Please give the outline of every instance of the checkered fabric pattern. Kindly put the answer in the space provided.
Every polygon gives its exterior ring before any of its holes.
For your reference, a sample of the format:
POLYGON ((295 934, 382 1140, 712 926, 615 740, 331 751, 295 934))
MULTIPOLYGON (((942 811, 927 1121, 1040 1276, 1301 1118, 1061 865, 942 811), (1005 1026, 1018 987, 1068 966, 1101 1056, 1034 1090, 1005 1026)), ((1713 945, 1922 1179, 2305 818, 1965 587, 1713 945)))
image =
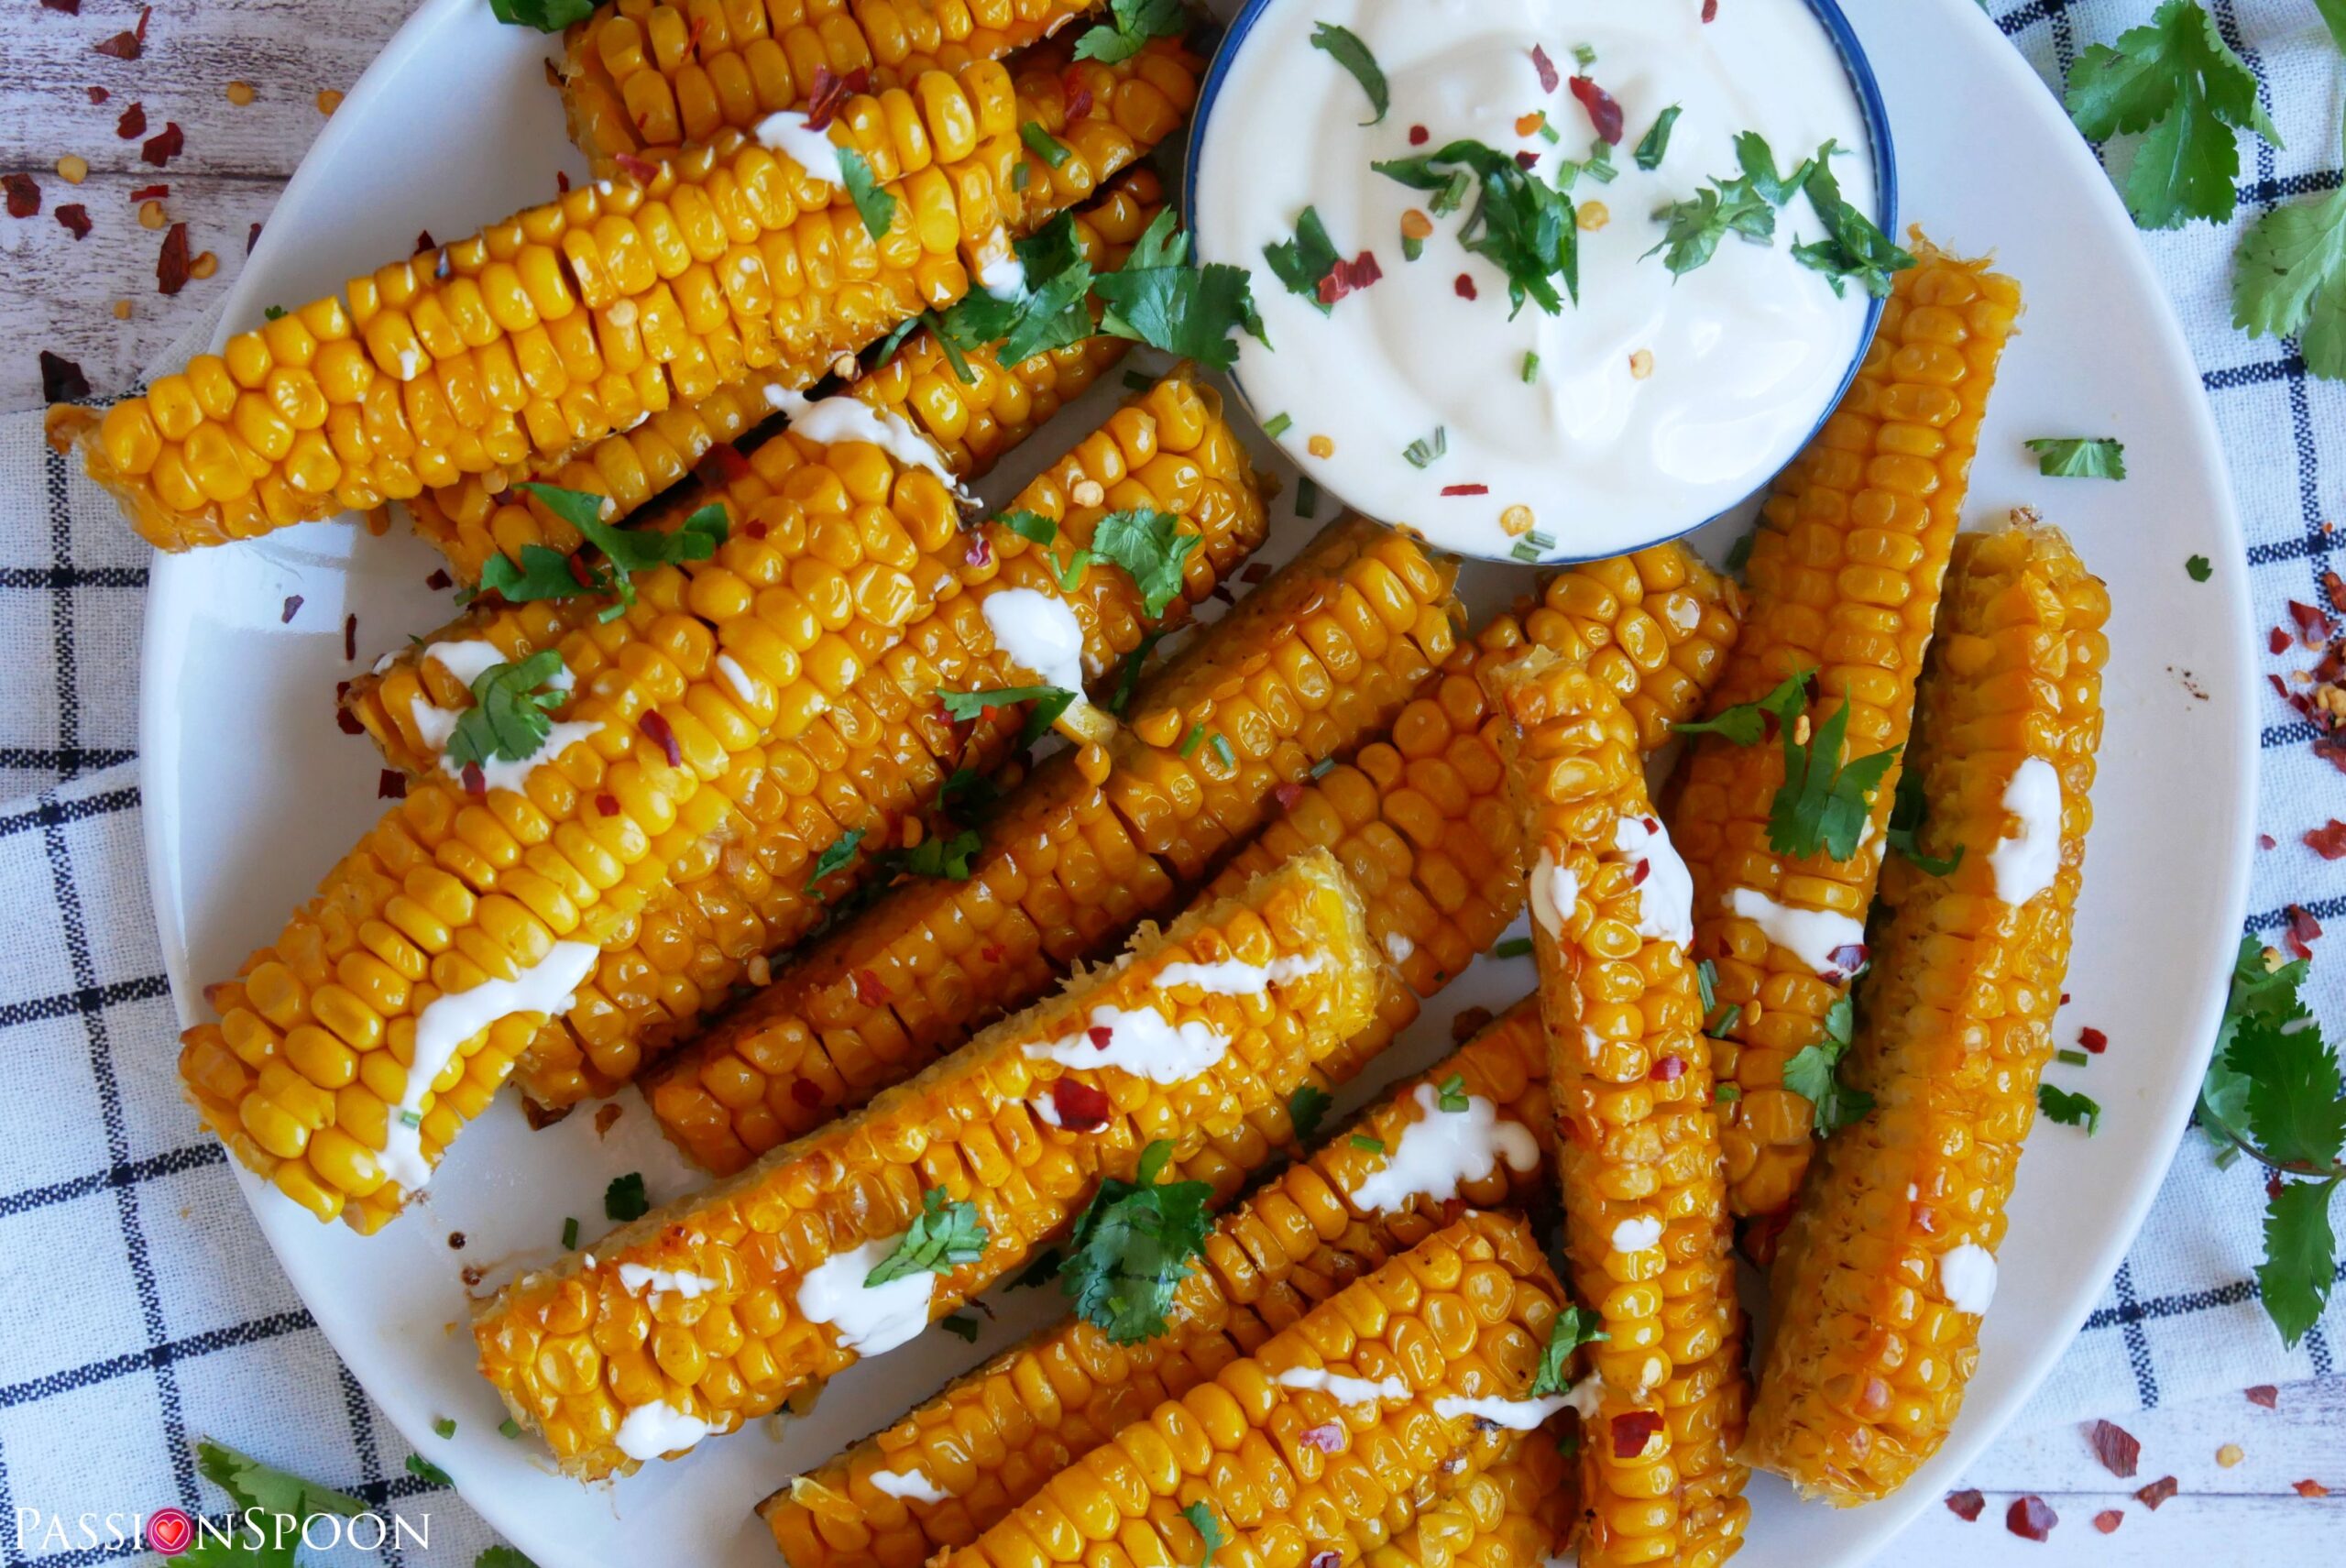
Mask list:
MULTIPOLYGON (((40 446, 38 414, 0 421, 0 888, 15 916, 0 951, 0 1059, 24 1091, 0 1100, 0 1561, 8 1568, 65 1568, 137 1556, 133 1544, 14 1538, 16 1509, 218 1512, 225 1497, 196 1475, 190 1442, 207 1435, 406 1515, 433 1514, 431 1550, 333 1552, 320 1562, 468 1565, 493 1537, 444 1486, 408 1469, 409 1449, 333 1354, 268 1252, 223 1158, 177 1096, 175 1030, 144 877, 135 714, 147 554, 77 469, 40 446)), ((2318 601, 2331 560, 2325 504, 2346 468, 2346 387, 2313 381, 2288 346, 2248 340, 2230 326, 2229 266, 2239 228, 2275 203, 2336 187, 2341 66, 2304 0, 2212 1, 2220 27, 2264 80, 2264 101, 2289 142, 2286 153, 2256 142, 2236 225, 2143 236, 2188 334, 2228 448, 2246 531, 2259 625, 2288 623, 2287 600, 2318 601)), ((2254 1299, 2262 1175, 2245 1164, 2220 1172, 2196 1135, 2180 1149, 2152 1218, 2078 1341, 2024 1419, 2047 1422, 2330 1372, 2346 1321, 2346 1294, 2294 1354, 2283 1354, 2254 1299)), ((2339 775, 2309 751, 2312 730, 2275 696, 2263 732, 2263 826, 2278 846, 2257 859, 2250 931, 2275 940, 2292 904, 2328 922, 2346 914, 2346 866, 2329 867, 2299 842, 2340 801, 2339 775)), ((1990 7, 2004 32, 2055 88, 2080 49, 2147 18, 2154 0, 2009 0, 1990 7)), ((2346 1029, 2346 985, 2334 960, 2315 967, 2316 1006, 2333 1030, 2346 1029)))

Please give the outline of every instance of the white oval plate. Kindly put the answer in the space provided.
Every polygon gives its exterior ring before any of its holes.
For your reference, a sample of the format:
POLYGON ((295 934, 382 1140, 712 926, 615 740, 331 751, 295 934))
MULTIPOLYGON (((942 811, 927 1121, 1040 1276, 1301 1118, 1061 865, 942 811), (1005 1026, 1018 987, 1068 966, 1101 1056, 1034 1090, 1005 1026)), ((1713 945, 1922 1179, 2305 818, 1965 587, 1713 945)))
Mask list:
MULTIPOLYGON (((2106 1106, 2099 1136, 2041 1125, 2027 1154, 1979 1373, 1953 1438, 1898 1499, 1852 1513, 1802 1507, 1774 1480, 1758 1481, 1746 1563, 1814 1568, 1859 1563, 1957 1475, 2050 1368, 2115 1267, 2176 1147, 2205 1058, 2243 911, 2253 791, 2249 618, 2240 531, 2198 377, 2119 203, 2050 94, 1969 0, 1846 0, 1891 106, 1908 217, 1958 249, 1990 250, 2025 284, 2031 305, 1993 403, 1968 513, 1975 527, 2025 501, 2070 530, 2115 598, 2107 739, 2065 1034, 2090 1023, 2116 1044, 2088 1070, 2059 1069, 2106 1106), (2126 440, 2133 477, 2123 485, 2040 478, 2019 443, 2031 435, 2110 433, 2126 440), (2195 554, 2217 563, 2212 582, 2194 584, 2183 565, 2195 554)), ((464 1497, 544 1568, 674 1563, 770 1568, 775 1553, 749 1508, 788 1476, 895 1415, 1048 1311, 1049 1292, 1019 1292, 975 1347, 940 1333, 839 1379, 815 1413, 777 1435, 763 1424, 607 1488, 586 1488, 552 1474, 534 1444, 499 1438, 499 1406, 474 1372, 461 1265, 490 1268, 492 1281, 555 1252, 565 1215, 597 1235, 608 1178, 641 1168, 659 1201, 692 1183, 636 1099, 605 1140, 585 1114, 532 1135, 508 1095, 458 1143, 421 1207, 371 1240, 319 1224, 247 1177, 244 1190, 280 1260, 334 1347, 403 1432, 454 1476, 464 1497)), ((231 974, 376 816, 377 755, 331 724, 333 684, 451 611, 424 583, 437 558, 417 541, 328 523, 156 563, 147 632, 142 746, 151 874, 166 959, 183 1017, 201 1014, 203 982, 231 974), (357 664, 343 659, 344 615, 358 616, 357 664)), ((411 245, 419 226, 453 236, 550 193, 557 167, 582 173, 539 65, 554 43, 491 21, 485 0, 427 0, 349 95, 288 189, 228 302, 229 324, 256 323, 268 303, 308 299, 411 245)), ((1531 984, 1529 961, 1484 959, 1390 1056, 1387 1077, 1440 1054, 1455 1008, 1510 1001, 1531 984)), ((1490 567, 1474 576, 1480 607, 1510 598, 1528 577, 1490 567)), ((1291 475, 1271 559, 1310 532, 1291 517, 1291 475)), ((1080 410, 1030 448, 1037 460, 1089 413, 1080 410)))

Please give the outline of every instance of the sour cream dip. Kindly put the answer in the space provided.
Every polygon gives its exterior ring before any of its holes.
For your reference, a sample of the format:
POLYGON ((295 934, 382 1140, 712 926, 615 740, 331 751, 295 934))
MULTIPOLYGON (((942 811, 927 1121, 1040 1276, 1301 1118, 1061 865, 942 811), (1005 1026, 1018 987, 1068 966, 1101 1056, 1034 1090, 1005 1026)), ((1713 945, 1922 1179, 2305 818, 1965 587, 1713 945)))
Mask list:
POLYGON ((1358 508, 1462 553, 1533 562, 1606 556, 1684 532, 1746 499, 1793 456, 1832 404, 1860 356, 1876 308, 1864 276, 1836 273, 1816 187, 1787 183, 1822 148, 1846 208, 1880 224, 1873 139, 1848 64, 1808 0, 1734 0, 1704 23, 1702 0, 1268 0, 1227 46, 1234 50, 1197 133, 1189 202, 1199 258, 1246 267, 1269 344, 1242 335, 1234 376, 1253 411, 1307 474, 1358 508), (1546 275, 1559 308, 1509 298, 1524 269, 1489 248, 1495 231, 1530 197, 1509 168, 1434 190, 1459 161, 1420 162, 1410 183, 1372 164, 1431 159, 1459 142, 1476 143, 1542 186, 1538 202, 1571 226, 1578 289, 1561 266, 1546 275), (1317 289, 1297 292, 1266 250, 1295 244, 1309 208, 1325 232, 1317 289), (1344 49, 1313 44, 1332 24, 1364 45, 1390 97, 1382 117, 1344 49), (1754 175, 1753 140, 1766 144, 1770 172, 1754 175), (1705 202, 1740 221, 1702 223, 1705 202), (1711 245, 1672 243, 1708 227, 1711 245))

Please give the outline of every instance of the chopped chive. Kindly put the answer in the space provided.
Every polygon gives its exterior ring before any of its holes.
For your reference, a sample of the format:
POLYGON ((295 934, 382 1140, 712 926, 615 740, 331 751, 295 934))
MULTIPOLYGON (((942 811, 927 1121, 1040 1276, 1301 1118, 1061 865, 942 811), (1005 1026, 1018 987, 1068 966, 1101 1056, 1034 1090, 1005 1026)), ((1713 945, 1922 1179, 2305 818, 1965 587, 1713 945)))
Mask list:
POLYGON ((577 1246, 579 1235, 579 1223, 575 1216, 565 1219, 562 1235, 562 1245, 565 1250, 575 1250, 577 1246))
POLYGON ((2089 1065, 2089 1057, 2084 1051, 2072 1049, 2056 1050, 2056 1060, 2066 1065, 2081 1066, 2089 1065))
POLYGON ((1123 377, 1124 383, 1129 389, 1138 392, 1145 392, 1150 389, 1156 382, 1146 374, 1136 371, 1126 371, 1123 377))
POLYGON ((1274 441, 1291 428, 1293 422, 1290 415, 1283 411, 1264 422, 1263 433, 1274 441))
POLYGON ((1535 351, 1527 351, 1523 359, 1520 378, 1524 384, 1533 384, 1537 380, 1540 364, 1540 355, 1535 351))
POLYGON ((1315 516, 1320 491, 1314 481, 1308 476, 1300 476, 1299 479, 1294 501, 1296 515, 1299 518, 1310 520, 1315 516))
POLYGON ((1370 1135, 1359 1134, 1350 1135, 1349 1142, 1353 1147, 1370 1153, 1383 1154, 1387 1152, 1387 1146, 1381 1140, 1370 1135))
POLYGON ((1225 768, 1235 769, 1236 762, 1233 749, 1227 738, 1218 732, 1211 736, 1211 743, 1213 752, 1225 768))
POLYGON ((1180 743, 1179 755, 1185 760, 1192 757, 1203 741, 1205 734, 1203 724, 1194 724, 1180 743))
POLYGON ((1022 192, 1027 189, 1031 179, 1031 168, 1022 159, 1012 170, 1012 185, 1014 190, 1022 192))
POLYGON ((1452 174, 1447 183, 1430 199, 1429 209, 1434 215, 1442 215, 1459 210, 1475 189, 1475 176, 1470 169, 1460 168, 1452 174))
POLYGON ((1022 124, 1020 130, 1021 138, 1028 148, 1050 168, 1057 170, 1070 155, 1070 149, 1057 140, 1037 122, 1030 120, 1022 124))
POLYGON ((501 1436, 509 1440, 518 1440, 521 1435, 522 1430, 517 1421, 509 1417, 501 1421, 498 1429, 501 1436))
POLYGON ((1465 1090, 1463 1074, 1453 1072, 1437 1086, 1438 1107, 1445 1113, 1464 1113, 1470 1108, 1470 1099, 1465 1090))
POLYGON ((1589 155, 1581 168, 1588 176, 1601 183, 1611 183, 1617 176, 1617 170, 1612 161, 1612 146, 1600 137, 1592 140, 1589 155))
POLYGON ((1540 558, 1539 550, 1527 540, 1519 540, 1511 549, 1510 554, 1516 559, 1526 562, 1536 562, 1540 558))
POLYGON ((1739 1101, 1742 1097, 1742 1091, 1738 1085, 1727 1083, 1719 1083, 1715 1086, 1714 1097, 1716 1102, 1723 1103, 1731 1103, 1739 1101))
POLYGON ((451 1418, 440 1417, 434 1419, 432 1424, 433 1432, 439 1437, 444 1440, 453 1438, 457 1429, 456 1422, 451 1418))
POLYGON ((1447 447, 1446 426, 1437 425, 1431 436, 1420 438, 1412 442, 1404 449, 1403 455, 1414 467, 1424 469, 1438 458, 1445 455, 1447 447))
POLYGON ((1509 959, 1527 955, 1532 952, 1534 944, 1531 938, 1527 937, 1507 938, 1498 942, 1492 950, 1493 956, 1503 959, 1509 959))
POLYGON ((1324 757, 1313 764, 1308 776, 1315 780, 1324 775, 1334 766, 1334 759, 1331 757, 1324 757))
POLYGON ((1423 249, 1423 239, 1405 235, 1400 241, 1405 261, 1416 261, 1421 257, 1423 249))
POLYGON ((1525 542, 1541 551, 1553 548, 1556 540, 1540 531, 1534 530, 1527 532, 1524 537, 1525 542))
POLYGON ((1561 142, 1561 135, 1557 130, 1545 117, 1544 113, 1536 132, 1544 142, 1552 146, 1561 142))
POLYGON ((1593 66, 1597 57, 1596 52, 1592 45, 1583 42, 1573 46, 1572 52, 1577 64, 1584 71, 1593 66))

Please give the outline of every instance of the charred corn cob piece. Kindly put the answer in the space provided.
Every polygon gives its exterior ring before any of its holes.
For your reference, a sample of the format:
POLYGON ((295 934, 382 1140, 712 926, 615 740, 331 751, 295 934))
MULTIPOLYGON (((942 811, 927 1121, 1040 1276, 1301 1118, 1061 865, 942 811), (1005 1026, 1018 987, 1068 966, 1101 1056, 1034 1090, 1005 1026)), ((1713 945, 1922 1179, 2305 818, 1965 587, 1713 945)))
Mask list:
POLYGON ((148 539, 169 550, 225 542, 531 462, 554 463, 674 401, 693 402, 752 373, 796 388, 930 299, 968 287, 956 246, 1002 230, 1005 215, 1087 196, 1098 172, 1091 143, 1154 141, 1177 121, 1195 63, 1161 43, 1103 76, 1090 118, 1065 125, 1068 88, 1054 76, 1039 83, 1083 157, 1052 170, 1033 158, 1026 192, 1009 191, 1020 120, 1029 108, 1000 65, 980 63, 848 103, 828 135, 858 151, 893 198, 888 229, 876 239, 844 191, 739 132, 633 172, 619 169, 431 256, 406 258, 233 340, 98 418, 60 407, 49 420, 52 441, 78 441, 90 471, 148 539))
POLYGON ((1038 39, 1091 6, 1092 0, 615 0, 567 30, 561 83, 571 139, 592 159, 707 140, 725 126, 746 130, 772 113, 807 110, 828 85, 836 93, 860 71, 874 89, 908 85, 926 71, 1001 58, 1038 39))
POLYGON ((185 1033, 180 1066, 188 1094, 236 1156, 314 1214, 371 1232, 397 1212, 463 1123, 482 1110, 521 1049, 592 973, 598 954, 692 849, 723 828, 731 808, 722 787, 776 735, 800 731, 861 672, 863 632, 904 621, 930 580, 912 568, 960 544, 957 505, 942 483, 921 468, 901 469, 875 446, 848 444, 808 451, 796 471, 792 527, 824 542, 790 568, 785 539, 736 532, 693 581, 671 567, 640 576, 636 604, 565 649, 574 683, 561 720, 534 755, 494 780, 434 770, 419 777, 270 945, 207 994, 221 1018, 185 1033), (716 629, 690 606, 726 603, 741 611, 716 629))
POLYGON ((1764 1360, 1749 1448, 1756 1464, 1788 1475, 1804 1494, 1847 1507, 1888 1496, 1935 1452, 1955 1420, 1976 1357, 2021 1145, 2031 1124, 2067 960, 2099 739, 2108 596, 2056 529, 2023 522, 2004 532, 1959 537, 1921 697, 1913 761, 1927 809, 1920 849, 1934 861, 1961 857, 1942 875, 1902 856, 1885 869, 1874 966, 1858 986, 1855 1046, 1843 1069, 1851 1087, 1874 1098, 1870 1113, 1832 1136, 1781 1239, 1771 1276, 1777 1323, 1764 1360))
POLYGON ((914 880, 807 949, 646 1084, 646 1095, 669 1135, 696 1161, 724 1173, 910 1074, 988 1020, 1031 1002, 1072 965, 1106 957, 1138 920, 1168 916, 1198 886, 1199 869, 1261 824, 1282 788, 1381 727, 1449 650, 1452 576, 1407 540, 1359 519, 1335 522, 1248 600, 1136 691, 1132 722, 1097 752, 1054 759, 981 827, 967 881, 914 880))
POLYGON ((1709 1057, 1694 969, 1685 950, 1692 933, 1691 884, 1647 796, 1635 723, 1615 696, 1579 663, 1539 649, 1487 673, 1492 692, 1514 723, 1501 734, 1529 886, 1572 1276, 1610 1337, 1591 1351, 1601 1382, 1581 1468, 1588 1525, 1580 1548, 1584 1563, 1718 1563, 1740 1537, 1742 1469, 1726 1459, 1740 1433, 1744 1394, 1736 1370, 1740 1337, 1709 1057), (1689 1502, 1734 1506, 1730 1527, 1705 1542, 1690 1539, 1689 1502))
POLYGON ((1329 1551, 1352 1564, 1408 1530, 1438 1472, 1491 1439, 1469 1411, 1478 1406, 1512 1414, 1544 1407, 1524 1399, 1561 1295, 1525 1223, 1518 1218, 1470 1213, 1359 1281, 1239 1362, 1132 1422, 1046 1483, 1035 1496, 968 1544, 937 1555, 937 1568, 1037 1568, 1073 1558, 1084 1541, 1115 1541, 1120 1562, 1197 1563, 1204 1544, 1186 1514, 1202 1506, 1225 1538, 1215 1557, 1232 1568, 1266 1568, 1329 1551), (1349 1405, 1310 1382, 1335 1369, 1392 1385, 1374 1398, 1349 1405))
POLYGON ((1131 1178, 1148 1142, 1172 1143, 1171 1170, 1228 1194, 1266 1155, 1290 1092, 1312 1061, 1365 1017, 1374 970, 1355 895, 1331 859, 1300 859, 1230 899, 1140 939, 1126 965, 1081 974, 1051 1000, 981 1035, 957 1054, 857 1113, 774 1152, 742 1174, 619 1231, 552 1269, 528 1275, 483 1307, 474 1324, 483 1370, 520 1421, 542 1432, 566 1471, 588 1478, 625 1469, 769 1412, 859 1358, 892 1348, 1018 1266, 1029 1250, 1069 1223, 1104 1177, 1131 1178), (901 1278, 872 1282, 931 1201, 965 1205, 984 1237, 901 1278), (1227 964, 1263 981, 1207 990, 1171 966, 1227 964), (710 1283, 648 1298, 644 1267, 710 1283), (1049 1125, 1044 1112, 1082 1103, 1090 1131, 1049 1125))
POLYGON ((1576 1485, 1572 1464, 1559 1449, 1560 1428, 1573 1418, 1560 1415, 1546 1427, 1516 1440, 1509 1454, 1419 1515, 1405 1532, 1365 1556, 1365 1568, 1542 1568, 1567 1552, 1576 1519, 1576 1485))
POLYGON ((1096 1325, 1077 1318, 1045 1330, 962 1377, 897 1422, 778 1490, 758 1509, 793 1568, 912 1568, 942 1548, 964 1545, 1029 1499, 1049 1478, 1129 1422, 1252 1354, 1339 1290, 1437 1230, 1461 1203, 1483 1209, 1517 1205, 1552 1181, 1540 1151, 1548 1135, 1545 1046, 1534 1007, 1524 1003, 1427 1072, 1391 1090, 1349 1129, 1398 1151, 1406 1140, 1457 1132, 1447 1190, 1405 1190, 1386 1172, 1390 1160, 1335 1135, 1217 1221, 1197 1268, 1177 1288, 1162 1334, 1121 1345, 1096 1325), (1444 1085, 1452 1086, 1456 1111, 1440 1109, 1444 1085))
MULTIPOLYGON (((445 552, 459 579, 475 583, 490 554, 517 559, 532 543, 569 553, 582 543, 573 527, 510 480, 525 478, 607 496, 625 516, 696 472, 720 479, 735 466, 720 447, 741 443, 776 411, 775 389, 789 390, 787 381, 758 375, 719 388, 696 402, 672 404, 636 427, 609 435, 565 461, 463 478, 414 498, 410 509, 417 531, 445 552)), ((983 350, 964 356, 973 382, 960 382, 924 329, 885 367, 846 389, 877 411, 903 415, 936 443, 958 477, 969 481, 985 473, 995 459, 1123 356, 1128 341, 1104 335, 1006 367, 983 350)), ((1162 205, 1161 181, 1151 170, 1129 171, 1075 217, 1076 236, 1097 265, 1117 266, 1162 205)), ((924 289, 923 303, 942 304, 964 291, 967 278, 924 289)))
MULTIPOLYGON (((1823 432, 1779 478, 1761 515, 1748 568, 1750 606, 1742 635, 1710 711, 1756 700, 1797 672, 1815 672, 1805 721, 1814 727, 1847 704, 1846 760, 1903 745, 1987 398, 2020 304, 2012 280, 1926 249, 1921 265, 1900 274, 1861 369, 1823 432)), ((1773 737, 1746 748, 1708 734, 1698 739, 1680 775, 1670 814, 1696 883, 1696 955, 1716 961, 1717 1002, 1738 1010, 1717 1050, 1719 1080, 1740 1092, 1723 1107, 1731 1201, 1738 1215, 1770 1214, 1792 1201, 1811 1153, 1813 1105, 1781 1083, 1785 1061, 1824 1036, 1824 1017, 1863 960, 1864 928, 1899 767, 1894 762, 1872 795, 1870 822, 1851 860, 1792 859, 1770 846, 1770 805, 1784 779, 1784 751, 1773 737)))

